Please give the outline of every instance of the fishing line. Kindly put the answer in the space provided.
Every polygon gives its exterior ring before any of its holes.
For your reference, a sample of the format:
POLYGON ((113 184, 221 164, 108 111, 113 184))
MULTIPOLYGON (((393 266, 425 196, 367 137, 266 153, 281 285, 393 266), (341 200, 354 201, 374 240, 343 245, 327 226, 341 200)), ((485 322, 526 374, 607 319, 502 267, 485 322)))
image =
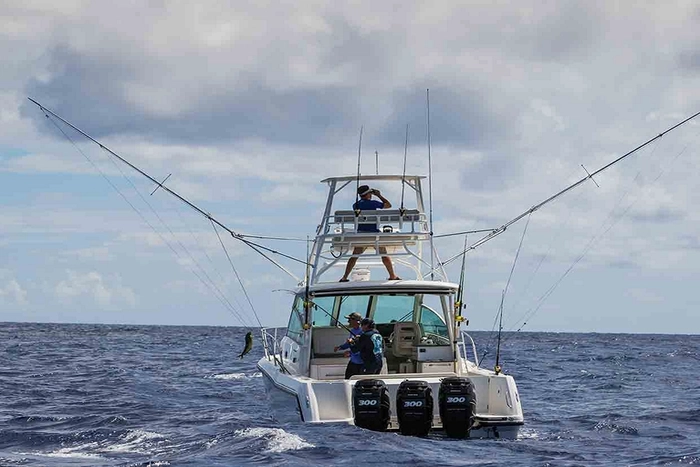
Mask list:
POLYGON ((244 239, 237 233, 203 210, 176 192, 163 184, 104 145, 85 132, 29 97, 28 99, 33 103, 39 107, 47 117, 50 114, 88 139, 93 142, 113 156, 139 173, 161 188, 177 198, 190 207, 231 234, 231 236, 241 241, 250 247, 270 261, 271 261, 296 280, 298 280, 298 278, 267 256, 261 253, 259 249, 263 249, 275 254, 282 256, 297 262, 305 263, 298 259, 274 250, 244 239))
MULTIPOLYGON (((187 247, 179 240, 177 236, 170 227, 141 193, 130 178, 126 175, 118 164, 112 158, 108 158, 113 165, 117 168, 124 178, 131 186, 141 199, 148 207, 162 225, 170 234, 176 244, 180 246, 185 253, 203 275, 209 281, 210 289, 214 289, 232 308, 235 308, 228 299, 225 294, 198 261, 187 247)), ((250 330, 246 323, 241 323, 250 330)), ((237 303, 239 308, 244 308, 238 303, 237 303)), ((198 245, 197 241, 194 245, 198 245)))
MULTIPOLYGON (((151 211, 160 222, 168 231, 174 240, 186 254, 208 281, 210 285, 210 289, 214 289, 234 310, 235 308, 228 299, 225 294, 198 261, 187 247, 179 240, 177 236, 169 226, 141 193, 129 177, 125 174, 121 168, 112 158, 108 158, 111 162, 128 182, 144 203, 148 206, 151 211)), ((252 329, 245 323, 241 321, 244 326, 250 330, 252 329)), ((237 303, 239 308, 244 308, 238 303, 237 303)), ((195 238, 195 245, 199 244, 198 243, 195 238)))
POLYGON ((448 264, 458 258, 462 255, 501 234, 511 225, 519 221, 527 215, 533 213, 549 203, 575 188, 596 175, 604 171, 653 142, 661 138, 665 135, 700 115, 699 111, 674 125, 619 157, 595 171, 590 173, 585 177, 561 190, 543 201, 527 210, 491 232, 491 233, 478 240, 466 250, 459 253, 441 264, 445 265, 448 264))
MULTIPOLYGON (((479 229, 471 230, 456 232, 445 234, 434 235, 434 238, 442 238, 454 236, 459 236, 467 234, 480 233, 492 232, 496 229, 491 228, 489 229, 479 229)), ((443 266, 448 264, 452 260, 441 263, 443 266)), ((465 251, 468 250, 465 245, 465 251)))
POLYGON ((261 235, 243 234, 239 234, 239 238, 251 238, 271 240, 286 241, 306 242, 311 241, 308 239, 299 238, 291 237, 287 237, 265 236, 261 235))
POLYGON ((212 222, 212 226, 221 245, 224 251, 234 273, 248 302, 259 325, 262 329, 263 326, 256 311, 254 306, 244 285, 241 279, 237 270, 234 265, 230 255, 229 254, 215 224, 212 222))
MULTIPOLYGON (((522 233, 521 237, 511 268, 505 288, 502 292, 502 296, 500 304, 499 312, 497 316, 499 322, 498 339, 498 348, 496 358, 496 366, 499 366, 500 347, 503 315, 504 303, 505 297, 509 287, 525 238, 531 218, 531 214, 528 218, 522 233)), ((493 338, 492 336, 494 329, 492 326, 491 334, 487 347, 487 351, 491 346, 493 338)), ((483 361, 485 354, 481 356, 483 361)))
MULTIPOLYGON (((564 227, 568 226, 573 215, 574 211, 570 209, 567 212, 567 216, 563 222, 564 223, 556 223, 562 226, 562 228, 558 228, 547 243, 548 247, 544 255, 541 256, 533 272, 528 275, 528 281, 512 307, 513 310, 517 310, 523 301, 542 265, 549 256, 555 244, 564 231, 564 227)), ((577 201, 582 197, 584 193, 583 191, 579 191, 576 197, 573 201, 573 204, 577 204, 577 201)), ((572 172, 566 179, 570 179, 576 172, 572 172)), ((506 327, 509 327, 511 331, 515 325, 506 327)), ((518 318, 515 323, 519 322, 520 318, 518 318)))
MULTIPOLYGON (((634 200, 617 216, 618 217, 605 228, 605 224, 612 218, 622 201, 634 187, 630 187, 618 200, 605 219, 601 224, 600 229, 604 229, 592 237, 582 252, 562 275, 538 300, 537 304, 524 315, 521 319, 523 322, 515 332, 519 332, 527 325, 527 321, 531 319, 562 281, 585 256, 597 241, 604 237, 608 232, 622 220, 639 199, 634 200)), ((689 142, 674 156, 669 165, 672 166, 698 138, 699 134, 696 134, 693 140, 689 142)), ((662 167, 658 175, 649 183, 643 187, 646 189, 661 178, 667 170, 662 167)), ((635 176, 633 181, 638 181, 642 172, 641 168, 635 176)), ((653 156, 658 148, 656 144, 648 157, 653 156)))
POLYGON ((341 323, 339 319, 337 319, 323 307, 313 302, 313 300, 310 300, 311 306, 317 309, 319 309, 332 319, 331 320, 331 321, 335 321, 335 323, 339 326, 343 328, 352 334, 351 328, 348 327, 341 323))
MULTIPOLYGON (((44 111, 45 115, 52 123, 75 148, 93 167, 101 176, 122 198, 131 208, 159 237, 168 248, 180 259, 183 259, 178 252, 172 245, 155 227, 143 214, 121 191, 92 160, 58 124, 44 111)), ((221 296, 217 295, 215 290, 214 296, 239 320, 239 322, 245 326, 245 321, 239 313, 233 307, 220 292, 221 296)), ((194 269, 190 268, 190 270, 200 281, 204 286, 212 290, 212 285, 208 284, 194 269)))
MULTIPOLYGON (((183 225, 194 241, 195 245, 199 246, 201 252, 207 259, 213 270, 218 277, 220 287, 221 286, 225 286, 226 281, 223 275, 218 269, 216 264, 207 252, 205 248, 201 246, 203 242, 199 238, 185 220, 181 211, 182 203, 176 203, 174 199, 170 197, 165 197, 166 200, 177 214, 183 225)), ((232 295, 231 297, 239 309, 243 310, 244 308, 235 295, 232 295)))

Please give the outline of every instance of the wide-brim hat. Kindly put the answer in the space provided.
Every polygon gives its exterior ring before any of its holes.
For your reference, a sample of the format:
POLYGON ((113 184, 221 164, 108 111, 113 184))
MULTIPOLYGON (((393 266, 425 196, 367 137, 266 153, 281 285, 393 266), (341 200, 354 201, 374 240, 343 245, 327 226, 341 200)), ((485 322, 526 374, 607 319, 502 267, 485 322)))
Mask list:
POLYGON ((371 189, 370 186, 366 185, 361 185, 363 186, 359 186, 357 191, 359 196, 364 196, 368 194, 372 191, 372 187, 371 189))

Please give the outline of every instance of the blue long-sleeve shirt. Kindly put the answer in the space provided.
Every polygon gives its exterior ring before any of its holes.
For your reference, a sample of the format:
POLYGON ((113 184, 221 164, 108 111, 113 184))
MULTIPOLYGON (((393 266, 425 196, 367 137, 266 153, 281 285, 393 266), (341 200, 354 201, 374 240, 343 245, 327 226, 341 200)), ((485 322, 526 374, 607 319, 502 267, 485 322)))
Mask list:
MULTIPOLYGON (((363 362, 359 352, 353 352, 351 349, 350 362, 358 364, 362 364, 363 362)), ((352 337, 359 336, 362 332, 362 328, 350 328, 351 335, 349 336, 352 337)), ((338 347, 343 350, 350 349, 350 345, 347 341, 338 347)))

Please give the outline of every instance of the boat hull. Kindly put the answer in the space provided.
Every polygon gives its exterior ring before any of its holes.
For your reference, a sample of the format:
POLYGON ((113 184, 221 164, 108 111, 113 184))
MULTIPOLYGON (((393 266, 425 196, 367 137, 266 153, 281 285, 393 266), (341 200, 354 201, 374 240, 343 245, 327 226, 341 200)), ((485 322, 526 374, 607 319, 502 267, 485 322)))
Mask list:
MULTIPOLYGON (((321 381, 302 376, 283 373, 273 362, 263 357, 258 364, 272 407, 275 418, 280 422, 337 423, 354 424, 352 401, 352 390, 358 379, 321 381)), ((517 392, 509 399, 512 406, 511 414, 476 413, 475 423, 470 433, 470 438, 489 438, 516 439, 524 422, 517 392)), ((437 399, 437 389, 442 379, 447 375, 407 374, 403 375, 373 375, 373 379, 382 379, 389 389, 391 400, 391 418, 388 430, 395 431, 399 429, 395 404, 398 385, 407 379, 426 381, 434 388, 433 392, 437 399)), ((495 392, 514 391, 516 387, 510 376, 493 376, 489 382, 495 388, 495 392), (505 384, 498 386, 496 382, 505 384)), ((434 404, 433 431, 442 432, 438 403, 434 404)), ((495 403, 491 394, 486 395, 482 390, 481 395, 477 393, 477 399, 484 398, 486 403, 495 403)), ((477 384, 477 389, 484 384, 477 384)))

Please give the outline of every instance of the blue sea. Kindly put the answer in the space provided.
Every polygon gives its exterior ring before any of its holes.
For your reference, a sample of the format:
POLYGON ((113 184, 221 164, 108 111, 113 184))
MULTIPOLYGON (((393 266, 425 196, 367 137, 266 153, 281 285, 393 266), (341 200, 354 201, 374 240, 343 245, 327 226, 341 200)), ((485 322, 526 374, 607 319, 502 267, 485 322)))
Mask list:
MULTIPOLYGON (((250 355, 238 360, 246 329, 221 327, 35 324, 0 323, 0 466, 111 466, 368 465, 441 466, 486 465, 520 466, 667 465, 700 464, 700 336, 667 335, 520 333, 505 335, 501 359, 505 372, 515 376, 527 421, 518 440, 454 440, 435 433, 426 438, 405 437, 395 433, 376 433, 345 425, 316 425, 277 422, 271 413, 262 378, 254 365, 263 352, 258 338, 250 355)), ((473 332, 478 347, 494 346, 489 332, 473 332)))

